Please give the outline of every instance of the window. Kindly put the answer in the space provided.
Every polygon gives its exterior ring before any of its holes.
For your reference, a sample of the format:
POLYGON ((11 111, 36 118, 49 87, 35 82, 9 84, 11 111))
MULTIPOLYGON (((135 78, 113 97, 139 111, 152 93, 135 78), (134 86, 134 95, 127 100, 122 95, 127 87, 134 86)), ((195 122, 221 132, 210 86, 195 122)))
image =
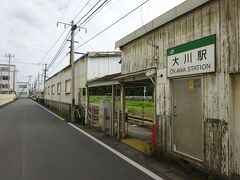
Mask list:
POLYGON ((56 94, 55 93, 55 85, 52 85, 52 95, 56 94))
POLYGON ((48 88, 48 95, 50 95, 51 89, 49 85, 48 88))
POLYGON ((8 76, 0 76, 0 79, 3 80, 10 80, 10 77, 8 76))
POLYGON ((61 83, 58 83, 57 86, 57 94, 61 94, 61 83))
POLYGON ((27 88, 27 85, 19 85, 19 88, 27 88))
POLYGON ((71 92, 71 85, 70 84, 71 80, 66 80, 65 83, 65 92, 66 94, 70 94, 71 92))
POLYGON ((0 88, 3 89, 7 89, 8 88, 8 84, 0 84, 0 88))
POLYGON ((2 67, 1 69, 0 67, 0 71, 9 71, 9 67, 2 67))
POLYGON ((27 95, 27 92, 20 92, 20 95, 27 95))

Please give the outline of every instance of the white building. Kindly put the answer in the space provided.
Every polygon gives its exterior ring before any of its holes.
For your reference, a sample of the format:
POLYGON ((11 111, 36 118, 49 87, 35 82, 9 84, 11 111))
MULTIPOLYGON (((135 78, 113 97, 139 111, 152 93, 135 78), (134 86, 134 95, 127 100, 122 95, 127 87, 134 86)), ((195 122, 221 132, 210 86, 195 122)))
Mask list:
MULTIPOLYGON (((121 72, 121 64, 119 64, 120 60, 121 60, 121 56, 120 52, 89 52, 83 55, 82 57, 75 61, 75 104, 78 105, 83 104, 86 84, 87 81, 99 78, 104 76, 121 72)), ((46 85, 44 93, 44 97, 45 103, 55 107, 66 105, 67 109, 69 104, 71 104, 71 66, 69 65, 51 77, 46 81, 46 85)))
POLYGON ((12 93, 11 94, 16 92, 16 66, 14 65, 10 65, 10 66, 6 64, 0 64, 0 93, 4 93, 4 94, 8 93, 12 93))
POLYGON ((16 93, 17 97, 29 97, 30 87, 30 83, 28 82, 17 82, 17 84, 16 93))

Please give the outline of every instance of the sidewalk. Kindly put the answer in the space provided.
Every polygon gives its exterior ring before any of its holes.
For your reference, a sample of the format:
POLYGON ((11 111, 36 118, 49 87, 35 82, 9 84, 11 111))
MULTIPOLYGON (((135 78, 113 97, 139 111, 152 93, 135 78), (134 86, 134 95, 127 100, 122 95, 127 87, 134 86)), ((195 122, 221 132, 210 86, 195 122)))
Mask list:
POLYGON ((0 94, 0 107, 12 102, 13 102, 16 97, 15 95, 9 94, 0 94))
POLYGON ((120 141, 116 139, 104 134, 100 132, 96 129, 92 127, 84 125, 81 125, 76 123, 75 125, 82 129, 111 147, 140 164, 151 171, 155 173, 164 179, 171 180, 201 180, 208 179, 208 176, 199 172, 192 170, 185 170, 177 165, 173 163, 169 162, 165 162, 158 160, 156 160, 150 157, 145 155, 141 152, 137 150, 132 148, 126 144, 124 144, 120 141))
MULTIPOLYGON (((98 129, 95 127, 88 126, 86 125, 82 125, 78 123, 73 123, 73 124, 91 135, 106 144, 134 161, 149 170, 166 180, 226 180, 226 178, 220 177, 215 177, 213 174, 212 176, 205 174, 190 167, 183 167, 174 162, 170 161, 157 160, 152 158, 152 157, 146 155, 140 150, 135 149, 126 144, 126 142, 124 143, 117 139, 103 133, 98 129)), ((59 114, 48 108, 51 111, 59 115, 59 114)))

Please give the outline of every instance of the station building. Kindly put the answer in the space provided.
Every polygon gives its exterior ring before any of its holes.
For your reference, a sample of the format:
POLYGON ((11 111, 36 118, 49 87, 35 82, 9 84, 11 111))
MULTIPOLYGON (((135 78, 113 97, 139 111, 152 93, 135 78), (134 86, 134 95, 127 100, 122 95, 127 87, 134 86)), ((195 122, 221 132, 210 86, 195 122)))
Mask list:
POLYGON ((156 135, 156 145, 159 151, 175 158, 184 160, 198 167, 213 171, 219 174, 228 176, 235 175, 240 175, 240 72, 240 41, 239 43, 240 35, 239 25, 240 19, 240 1, 236 0, 186 0, 186 1, 123 38, 116 42, 115 46, 122 51, 121 71, 121 75, 118 79, 122 85, 122 91, 124 91, 124 83, 131 81, 146 83, 143 79, 148 80, 154 80, 155 94, 155 113, 156 135))

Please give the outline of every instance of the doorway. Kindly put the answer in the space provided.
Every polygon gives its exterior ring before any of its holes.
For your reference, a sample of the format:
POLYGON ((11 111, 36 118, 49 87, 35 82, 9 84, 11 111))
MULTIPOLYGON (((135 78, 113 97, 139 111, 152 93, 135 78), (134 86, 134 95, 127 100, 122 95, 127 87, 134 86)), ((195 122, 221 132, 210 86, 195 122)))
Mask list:
POLYGON ((175 79, 172 81, 173 93, 173 124, 173 150, 176 152, 195 159, 202 161, 203 159, 203 130, 202 95, 202 81, 201 77, 195 77, 193 78, 175 79))

